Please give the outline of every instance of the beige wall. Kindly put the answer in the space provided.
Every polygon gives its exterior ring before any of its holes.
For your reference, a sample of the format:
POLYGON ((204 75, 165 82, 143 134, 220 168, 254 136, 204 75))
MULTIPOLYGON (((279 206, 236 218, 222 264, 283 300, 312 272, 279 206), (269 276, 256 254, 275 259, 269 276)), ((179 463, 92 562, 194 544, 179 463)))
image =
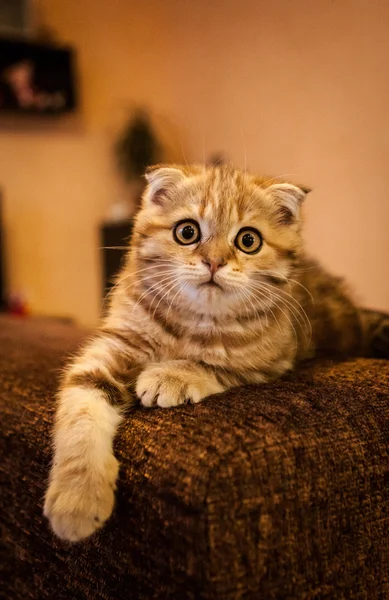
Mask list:
POLYGON ((273 174, 290 174, 316 188, 307 202, 307 238, 310 249, 337 273, 347 274, 363 303, 389 310, 389 283, 387 273, 389 212, 385 173, 389 157, 387 100, 389 92, 387 65, 389 54, 389 4, 379 0, 257 1, 224 1, 154 0, 148 3, 100 0, 42 0, 43 14, 62 40, 78 46, 83 106, 82 117, 57 125, 0 123, 0 184, 5 192, 11 289, 26 291, 35 312, 75 316, 84 323, 96 321, 100 306, 100 290, 97 227, 109 204, 122 192, 110 159, 110 144, 129 107, 133 102, 149 104, 163 137, 169 136, 170 157, 182 156, 181 145, 188 160, 202 160, 212 152, 223 149, 231 160, 250 167, 273 174))

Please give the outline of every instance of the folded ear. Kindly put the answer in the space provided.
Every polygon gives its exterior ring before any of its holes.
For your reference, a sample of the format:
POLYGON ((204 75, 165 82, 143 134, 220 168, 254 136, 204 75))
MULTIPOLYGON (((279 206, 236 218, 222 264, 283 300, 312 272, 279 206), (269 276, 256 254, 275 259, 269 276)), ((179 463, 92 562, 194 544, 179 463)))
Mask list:
POLYGON ((148 168, 145 176, 148 183, 145 194, 145 200, 154 204, 162 206, 169 197, 169 194, 181 183, 187 178, 179 168, 161 165, 159 165, 148 168))
POLYGON ((275 214, 278 224, 283 225, 288 225, 293 223, 299 219, 299 216, 301 205, 306 196, 311 190, 304 186, 298 186, 288 183, 278 183, 269 186, 266 190, 274 202, 275 214))

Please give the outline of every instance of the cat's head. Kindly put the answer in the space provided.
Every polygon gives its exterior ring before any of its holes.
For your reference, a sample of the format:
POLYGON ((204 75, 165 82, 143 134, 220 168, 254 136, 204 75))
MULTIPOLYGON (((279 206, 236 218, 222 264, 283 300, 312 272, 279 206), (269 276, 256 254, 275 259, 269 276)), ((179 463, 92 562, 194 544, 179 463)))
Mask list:
POLYGON ((270 306, 275 288, 285 282, 302 245, 300 208, 308 189, 274 179, 260 178, 241 171, 231 166, 205 167, 158 166, 150 169, 146 175, 148 183, 134 229, 133 252, 139 276, 147 293, 157 296, 162 302, 173 305, 177 303, 201 314, 230 312, 244 310, 251 304, 258 307, 270 306))

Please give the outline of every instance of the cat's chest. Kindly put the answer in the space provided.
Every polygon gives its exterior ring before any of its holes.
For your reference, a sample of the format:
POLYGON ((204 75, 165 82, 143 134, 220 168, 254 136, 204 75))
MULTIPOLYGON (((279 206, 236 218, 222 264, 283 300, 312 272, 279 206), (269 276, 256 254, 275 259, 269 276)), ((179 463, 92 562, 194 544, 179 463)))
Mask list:
POLYGON ((204 362, 208 364, 223 366, 229 362, 230 356, 228 346, 219 341, 205 339, 201 341, 198 339, 194 339, 189 336, 176 341, 168 351, 169 358, 174 359, 186 359, 204 362))
POLYGON ((189 327, 186 333, 178 338, 170 339, 168 344, 162 348, 163 356, 163 360, 176 359, 185 359, 203 362, 215 366, 229 366, 233 363, 245 364, 250 353, 252 360, 253 353, 257 354, 260 350, 261 339, 259 335, 251 335, 249 341, 246 330, 236 323, 222 327, 217 327, 211 322, 202 322, 195 327, 189 327))

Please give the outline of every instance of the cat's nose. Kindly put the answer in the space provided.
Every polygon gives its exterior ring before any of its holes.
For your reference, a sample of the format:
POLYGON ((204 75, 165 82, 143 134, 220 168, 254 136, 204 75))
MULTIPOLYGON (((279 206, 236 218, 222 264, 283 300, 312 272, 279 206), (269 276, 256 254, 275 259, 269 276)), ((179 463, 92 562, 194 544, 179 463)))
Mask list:
POLYGON ((226 263, 223 259, 219 258, 215 259, 204 259, 203 258, 202 263, 208 267, 211 274, 211 275, 215 275, 216 271, 223 267, 226 263))

